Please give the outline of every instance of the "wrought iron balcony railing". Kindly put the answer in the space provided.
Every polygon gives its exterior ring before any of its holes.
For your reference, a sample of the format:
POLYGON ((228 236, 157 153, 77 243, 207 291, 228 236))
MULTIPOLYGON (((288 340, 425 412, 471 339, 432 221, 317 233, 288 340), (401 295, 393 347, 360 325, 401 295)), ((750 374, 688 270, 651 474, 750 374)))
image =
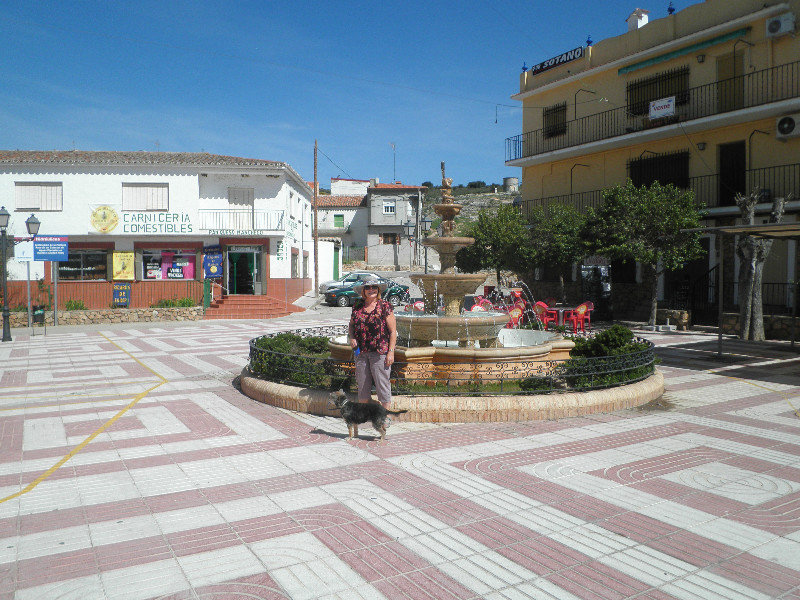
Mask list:
POLYGON ((683 92, 674 117, 652 120, 647 115, 633 114, 627 105, 566 122, 564 127, 558 127, 559 135, 552 135, 552 128, 546 132, 544 128, 507 138, 505 152, 506 162, 526 158, 553 151, 680 122, 684 122, 714 115, 767 104, 800 96, 800 61, 790 63, 689 89, 683 92))
MULTIPOLYGON (((768 202, 774 197, 785 197, 792 192, 795 199, 800 199, 800 163, 795 163, 747 170, 743 173, 729 175, 713 174, 689 178, 688 189, 694 192, 696 198, 707 208, 715 208, 727 206, 735 206, 733 199, 737 193, 747 194, 756 189, 761 191, 764 202, 768 202)), ((573 204, 579 211, 584 212, 589 208, 598 208, 602 202, 604 189, 582 192, 522 201, 521 208, 526 217, 536 208, 540 207, 544 208, 551 204, 573 204)))
POLYGON ((230 234, 246 234, 255 232, 276 231, 284 231, 284 210, 263 210, 244 208, 246 209, 199 209, 200 229, 204 231, 218 231, 230 234))

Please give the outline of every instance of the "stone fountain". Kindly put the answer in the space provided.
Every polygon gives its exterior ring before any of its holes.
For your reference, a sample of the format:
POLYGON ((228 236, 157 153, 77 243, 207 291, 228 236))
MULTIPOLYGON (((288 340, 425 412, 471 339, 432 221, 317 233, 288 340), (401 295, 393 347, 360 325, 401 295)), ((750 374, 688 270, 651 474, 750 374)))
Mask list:
POLYGON ((440 236, 432 236, 423 241, 423 245, 435 248, 439 255, 441 267, 439 274, 413 274, 411 280, 422 289, 425 303, 425 313, 397 313, 398 343, 410 347, 430 346, 436 340, 447 343, 456 342, 464 348, 470 340, 483 347, 497 346, 498 333, 508 323, 508 315, 500 312, 462 312, 464 295, 475 293, 476 288, 485 280, 485 275, 480 273, 455 273, 455 255, 461 249, 475 243, 474 238, 453 236, 454 218, 460 213, 462 205, 455 203, 452 193, 452 179, 445 177, 445 165, 442 161, 442 201, 434 206, 434 210, 442 219, 440 236), (439 298, 443 298, 443 315, 439 311, 439 298))
MULTIPOLYGON (((473 293, 485 279, 485 274, 464 274, 455 272, 455 255, 460 249, 475 243, 473 238, 453 237, 454 219, 463 207, 453 201, 452 180, 445 177, 444 163, 442 163, 442 201, 433 208, 442 218, 442 235, 426 239, 423 243, 438 250, 442 271, 438 274, 415 274, 410 277, 423 291, 425 299, 425 312, 395 311, 398 335, 395 353, 397 377, 422 381, 454 381, 456 386, 471 381, 494 381, 511 378, 520 379, 540 372, 544 365, 567 359, 574 343, 553 332, 532 330, 504 329, 510 317, 507 313, 486 311, 466 312, 462 310, 463 296, 473 293), (439 309, 439 298, 443 298, 443 310, 439 309)), ((329 344, 332 359, 344 362, 353 361, 353 352, 346 335, 331 340, 329 344)))

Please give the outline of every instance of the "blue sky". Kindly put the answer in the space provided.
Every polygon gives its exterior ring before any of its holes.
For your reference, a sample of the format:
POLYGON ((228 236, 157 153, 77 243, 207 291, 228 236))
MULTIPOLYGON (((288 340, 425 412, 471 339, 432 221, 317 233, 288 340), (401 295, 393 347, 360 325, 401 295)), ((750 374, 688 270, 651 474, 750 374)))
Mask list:
MULTIPOLYGON (((5 4, 0 29, 4 58, 0 64, 0 149, 37 149, 202 151, 287 162, 309 181, 313 178, 313 143, 320 142, 319 180, 326 188, 332 176, 392 181, 396 156, 396 179, 412 184, 440 180, 439 164, 443 159, 456 184, 477 180, 500 182, 504 176, 519 176, 519 169, 504 166, 504 139, 521 132, 521 109, 508 97, 518 91, 518 77, 523 61, 531 65, 583 44, 589 34, 594 41, 624 33, 626 18, 636 6, 650 10, 650 19, 665 17, 669 0, 534 1, 513 0, 409 1, 399 2, 333 1, 165 2, 17 2, 5 4)), ((678 11, 698 0, 672 0, 678 11)))

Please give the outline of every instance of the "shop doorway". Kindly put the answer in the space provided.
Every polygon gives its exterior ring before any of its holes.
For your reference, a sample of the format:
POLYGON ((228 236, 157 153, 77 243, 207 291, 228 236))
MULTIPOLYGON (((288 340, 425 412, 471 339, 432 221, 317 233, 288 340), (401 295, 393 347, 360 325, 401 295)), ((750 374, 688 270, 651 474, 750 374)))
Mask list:
POLYGON ((260 284, 258 267, 261 251, 251 248, 229 248, 227 254, 227 287, 230 294, 245 294, 249 295, 260 294, 260 284))

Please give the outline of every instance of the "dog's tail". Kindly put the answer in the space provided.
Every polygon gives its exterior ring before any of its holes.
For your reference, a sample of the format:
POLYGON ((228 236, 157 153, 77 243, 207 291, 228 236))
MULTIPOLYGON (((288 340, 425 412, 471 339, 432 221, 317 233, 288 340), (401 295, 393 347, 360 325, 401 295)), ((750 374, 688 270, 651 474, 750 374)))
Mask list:
POLYGON ((402 410, 401 410, 394 411, 390 410, 385 411, 389 414, 397 415, 402 414, 408 412, 407 408, 402 410))

